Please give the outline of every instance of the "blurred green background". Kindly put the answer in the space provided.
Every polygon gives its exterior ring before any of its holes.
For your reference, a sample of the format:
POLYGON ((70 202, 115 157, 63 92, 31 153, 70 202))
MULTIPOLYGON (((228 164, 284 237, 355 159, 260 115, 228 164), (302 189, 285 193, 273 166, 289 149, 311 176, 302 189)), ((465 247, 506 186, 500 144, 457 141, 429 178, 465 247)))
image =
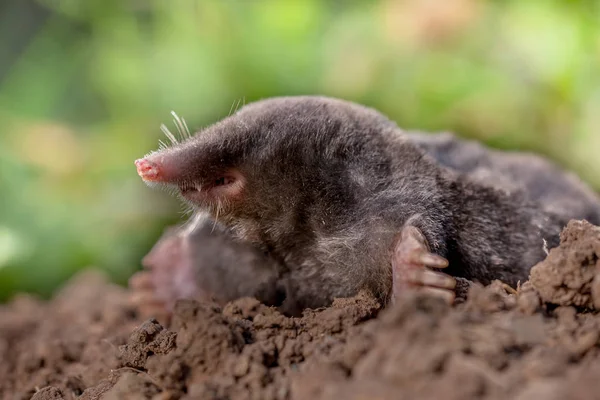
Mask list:
POLYGON ((17 291, 31 291, 47 295, 78 269, 92 265, 106 270, 115 281, 125 282, 166 225, 182 219, 180 204, 166 194, 149 189, 137 177, 132 160, 156 148, 162 136, 158 126, 164 122, 174 131, 170 111, 174 110, 196 130, 227 115, 233 105, 269 96, 318 93, 349 99, 378 108, 406 128, 453 131, 504 148, 535 150, 574 170, 595 187, 600 188, 600 10, 599 1, 536 0, 490 1, 465 0, 345 1, 303 0, 204 0, 2 0, 0 10, 0 299, 7 299, 17 291))

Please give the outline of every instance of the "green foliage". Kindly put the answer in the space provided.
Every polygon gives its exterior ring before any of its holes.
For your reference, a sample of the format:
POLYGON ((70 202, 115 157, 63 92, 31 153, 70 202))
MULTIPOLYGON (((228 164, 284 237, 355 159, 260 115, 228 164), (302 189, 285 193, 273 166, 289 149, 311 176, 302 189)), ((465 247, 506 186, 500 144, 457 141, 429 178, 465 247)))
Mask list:
POLYGON ((600 67, 600 8, 595 1, 479 1, 475 0, 407 1, 225 0, 124 1, 110 0, 39 0, 39 11, 49 15, 23 49, 0 61, 7 72, 0 82, 0 188, 0 300, 22 289, 46 295, 78 269, 92 265, 106 269, 116 281, 125 282, 166 224, 178 220, 179 205, 166 194, 147 189, 136 175, 132 161, 158 146, 160 123, 169 121, 173 109, 196 130, 225 116, 237 105, 267 96, 316 93, 340 97, 370 105, 389 115, 403 127, 427 130, 451 130, 499 147, 532 150, 549 155, 600 189, 600 67))

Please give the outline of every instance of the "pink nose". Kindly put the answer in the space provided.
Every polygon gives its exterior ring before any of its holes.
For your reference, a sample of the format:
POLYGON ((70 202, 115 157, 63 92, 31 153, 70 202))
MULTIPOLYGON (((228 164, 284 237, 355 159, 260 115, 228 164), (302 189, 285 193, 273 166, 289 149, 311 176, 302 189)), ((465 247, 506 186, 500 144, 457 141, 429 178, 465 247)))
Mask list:
POLYGON ((156 164, 144 158, 145 159, 139 159, 135 161, 136 168, 139 176, 145 181, 159 181, 161 178, 160 167, 156 164))

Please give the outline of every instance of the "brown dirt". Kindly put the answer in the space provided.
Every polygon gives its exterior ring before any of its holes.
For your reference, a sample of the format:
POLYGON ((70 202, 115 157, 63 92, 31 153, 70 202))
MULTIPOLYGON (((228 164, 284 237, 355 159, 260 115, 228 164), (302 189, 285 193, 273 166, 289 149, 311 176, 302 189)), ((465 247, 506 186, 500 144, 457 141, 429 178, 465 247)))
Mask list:
POLYGON ((561 246, 551 251, 547 259, 533 268, 530 279, 515 291, 498 281, 486 287, 476 284, 462 286, 469 298, 452 307, 429 297, 413 296, 382 312, 377 303, 364 292, 354 298, 337 300, 330 308, 306 311, 302 318, 288 318, 252 299, 240 299, 221 308, 213 304, 180 300, 168 330, 155 320, 141 321, 127 304, 127 290, 107 283, 99 274, 89 271, 73 279, 51 302, 43 303, 25 295, 0 308, 0 395, 5 399, 303 399, 428 398, 463 399, 600 398, 600 316, 595 310, 600 308, 600 229, 583 222, 572 222, 563 233, 561 246))

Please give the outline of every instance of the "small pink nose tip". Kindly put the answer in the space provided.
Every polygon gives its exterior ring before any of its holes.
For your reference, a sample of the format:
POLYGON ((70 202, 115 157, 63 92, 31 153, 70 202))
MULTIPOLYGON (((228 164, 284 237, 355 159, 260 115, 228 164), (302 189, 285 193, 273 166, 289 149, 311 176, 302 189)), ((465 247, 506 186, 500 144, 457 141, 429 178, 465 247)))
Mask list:
POLYGON ((135 161, 138 174, 143 180, 148 181, 156 181, 160 179, 160 171, 159 166, 146 159, 139 159, 135 161))

